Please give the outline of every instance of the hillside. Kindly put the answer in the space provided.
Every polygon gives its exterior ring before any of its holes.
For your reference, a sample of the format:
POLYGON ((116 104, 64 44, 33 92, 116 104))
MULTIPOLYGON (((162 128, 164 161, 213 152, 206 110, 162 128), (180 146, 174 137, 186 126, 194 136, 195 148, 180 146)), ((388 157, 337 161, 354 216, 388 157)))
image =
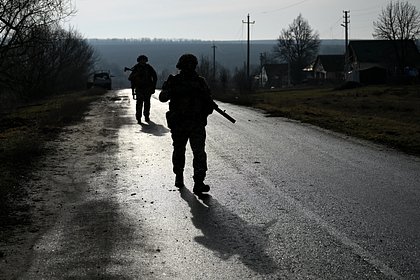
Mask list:
MULTIPOLYGON (((217 63, 232 71, 237 67, 240 68, 246 63, 247 49, 247 41, 191 41, 181 40, 177 41, 163 40, 149 40, 145 39, 141 40, 107 39, 90 39, 89 42, 96 50, 99 58, 98 68, 105 69, 109 69, 114 76, 113 81, 114 87, 128 87, 127 76, 123 71, 124 67, 130 67, 134 65, 139 54, 146 54, 149 58, 149 62, 156 70, 158 74, 176 72, 175 66, 178 58, 184 53, 192 53, 199 57, 203 56, 208 57, 212 62, 213 56, 213 43, 216 47, 215 56, 217 63)), ((252 41, 250 49, 250 59, 251 67, 258 67, 260 64, 260 54, 263 53, 271 54, 276 43, 276 40, 266 40, 262 41, 252 41)), ((341 40, 321 40, 320 54, 339 54, 344 52, 344 42, 341 40)))

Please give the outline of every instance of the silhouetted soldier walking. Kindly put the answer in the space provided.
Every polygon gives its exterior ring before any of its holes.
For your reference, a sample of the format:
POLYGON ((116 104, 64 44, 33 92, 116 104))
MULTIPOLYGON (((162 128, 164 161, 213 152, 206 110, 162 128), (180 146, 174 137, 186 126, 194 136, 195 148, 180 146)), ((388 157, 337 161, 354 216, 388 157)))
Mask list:
POLYGON ((173 171, 175 174, 175 186, 179 188, 184 187, 184 181, 183 174, 185 163, 186 144, 189 140, 193 154, 194 184, 193 192, 197 194, 210 191, 210 187, 204 183, 207 169, 207 156, 205 150, 205 146, 207 118, 213 111, 214 105, 209 88, 204 78, 199 76, 195 70, 198 63, 197 58, 191 54, 185 54, 180 57, 176 67, 180 69, 180 73, 174 76, 170 75, 165 83, 159 96, 159 100, 163 102, 170 100, 169 106, 169 110, 166 114, 168 125, 171 130, 174 150, 172 155, 173 171))
POLYGON ((146 122, 150 122, 150 100, 151 96, 155 91, 157 80, 157 76, 156 72, 152 66, 148 64, 148 58, 144 55, 140 55, 137 59, 137 64, 131 68, 132 72, 129 77, 130 82, 131 81, 133 92, 135 89, 136 101, 136 118, 139 124, 141 123, 142 109, 146 122))

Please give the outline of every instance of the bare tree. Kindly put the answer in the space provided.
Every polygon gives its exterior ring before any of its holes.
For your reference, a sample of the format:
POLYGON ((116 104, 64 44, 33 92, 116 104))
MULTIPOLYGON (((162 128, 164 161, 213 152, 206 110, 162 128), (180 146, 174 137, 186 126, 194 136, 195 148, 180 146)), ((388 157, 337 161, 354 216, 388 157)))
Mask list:
POLYGON ((51 70, 52 79, 56 81, 54 90, 59 89, 79 89, 85 87, 88 77, 93 70, 93 66, 97 59, 93 47, 89 45, 85 39, 75 30, 71 30, 67 31, 62 29, 59 29, 54 31, 54 39, 52 43, 53 50, 48 57, 48 63, 55 62, 54 68, 51 70))
POLYGON ((26 42, 30 33, 35 27, 46 26, 51 26, 58 23, 65 18, 71 15, 75 12, 68 0, 9 0, 0 2, 0 46, 3 53, 11 49, 19 47, 26 42))
POLYGON ((74 30, 65 30, 60 27, 60 23, 75 12, 69 0, 9 0, 0 2, 0 94, 11 91, 14 95, 18 94, 26 99, 53 93, 59 90, 77 89, 84 88, 96 58, 92 47, 74 30))
POLYGON ((65 18, 73 14, 74 11, 69 0, 7 0, 5 1, 0 1, 0 85, 11 83, 12 79, 10 72, 17 66, 27 63, 32 58, 28 56, 28 50, 35 46, 39 46, 41 36, 34 36, 34 32, 57 25, 65 18))
POLYGON ((230 71, 226 68, 220 65, 218 67, 219 71, 218 72, 218 82, 220 89, 222 93, 225 93, 228 87, 228 85, 230 78, 230 71))
POLYGON ((247 73, 246 69, 247 69, 245 62, 244 64, 241 68, 235 67, 235 69, 232 77, 233 87, 241 93, 245 93, 249 90, 247 73))
POLYGON ((212 69, 211 65, 210 60, 207 56, 201 55, 199 62, 199 64, 197 68, 197 72, 207 80, 207 82, 211 82, 212 74, 212 69))
POLYGON ((420 34, 420 13, 415 6, 407 2, 402 2, 398 1, 394 2, 391 1, 382 11, 378 18, 378 20, 373 22, 374 28, 373 37, 378 39, 397 40, 414 40, 419 38, 420 34))
POLYGON ((318 32, 314 32, 307 21, 299 13, 299 15, 288 28, 282 30, 279 36, 277 45, 274 50, 277 56, 281 60, 289 63, 293 80, 297 83, 301 82, 303 78, 303 74, 302 70, 315 60, 315 58, 318 53, 320 42, 318 32))
POLYGON ((20 57, 21 63, 10 69, 8 73, 12 75, 13 89, 20 89, 25 92, 26 96, 33 98, 42 95, 50 94, 62 90, 68 90, 85 88, 88 77, 92 71, 96 57, 93 49, 79 33, 73 30, 68 31, 61 28, 43 28, 37 28, 31 34, 36 38, 29 38, 33 45, 27 47, 25 54, 20 57))
POLYGON ((409 50, 412 45, 410 41, 418 39, 420 35, 420 13, 415 6, 407 2, 402 2, 398 1, 394 2, 391 1, 382 11, 377 21, 373 22, 374 28, 373 38, 389 40, 393 41, 394 50, 397 66, 397 71, 401 76, 404 71, 404 68, 411 63, 409 56, 410 51, 409 50))

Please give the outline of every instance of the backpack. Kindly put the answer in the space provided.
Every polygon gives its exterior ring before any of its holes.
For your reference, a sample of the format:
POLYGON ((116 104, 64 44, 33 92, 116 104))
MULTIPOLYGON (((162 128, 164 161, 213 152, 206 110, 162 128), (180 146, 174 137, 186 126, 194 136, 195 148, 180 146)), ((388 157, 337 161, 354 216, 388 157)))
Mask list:
POLYGON ((135 88, 143 88, 150 87, 152 84, 152 78, 150 73, 149 68, 147 65, 143 65, 137 64, 133 69, 128 78, 128 79, 135 88))

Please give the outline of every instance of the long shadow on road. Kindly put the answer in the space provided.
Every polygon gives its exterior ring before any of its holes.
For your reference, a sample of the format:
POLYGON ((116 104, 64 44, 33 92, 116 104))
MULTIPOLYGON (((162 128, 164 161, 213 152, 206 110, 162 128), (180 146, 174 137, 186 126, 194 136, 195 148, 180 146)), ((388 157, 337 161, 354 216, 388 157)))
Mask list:
POLYGON ((149 123, 141 123, 141 131, 145 133, 151 134, 155 136, 163 136, 170 131, 164 126, 160 124, 156 124, 155 122, 151 121, 147 122, 149 123))
MULTIPOLYGON (((52 271, 57 272, 61 271, 61 277, 68 279, 131 279, 130 272, 125 269, 131 266, 132 259, 123 257, 124 251, 130 247, 130 242, 133 238, 133 229, 124 223, 124 219, 120 216, 117 204, 111 201, 105 200, 99 200, 85 203, 77 208, 76 214, 72 219, 70 225, 65 229, 64 236, 65 241, 60 251, 56 252, 54 257, 55 263, 52 271)), ((145 274, 140 268, 136 268, 139 275, 145 274)))
POLYGON ((221 260, 226 260, 235 255, 239 256, 239 260, 245 265, 254 271, 260 274, 269 274, 275 272, 278 268, 275 262, 265 251, 268 242, 267 229, 276 221, 273 221, 262 227, 250 225, 234 213, 230 211, 209 195, 204 195, 200 196, 201 201, 197 199, 195 195, 185 188, 180 190, 181 197, 188 203, 191 210, 193 223, 196 228, 202 231, 203 235, 195 237, 196 242, 216 252, 221 260))

